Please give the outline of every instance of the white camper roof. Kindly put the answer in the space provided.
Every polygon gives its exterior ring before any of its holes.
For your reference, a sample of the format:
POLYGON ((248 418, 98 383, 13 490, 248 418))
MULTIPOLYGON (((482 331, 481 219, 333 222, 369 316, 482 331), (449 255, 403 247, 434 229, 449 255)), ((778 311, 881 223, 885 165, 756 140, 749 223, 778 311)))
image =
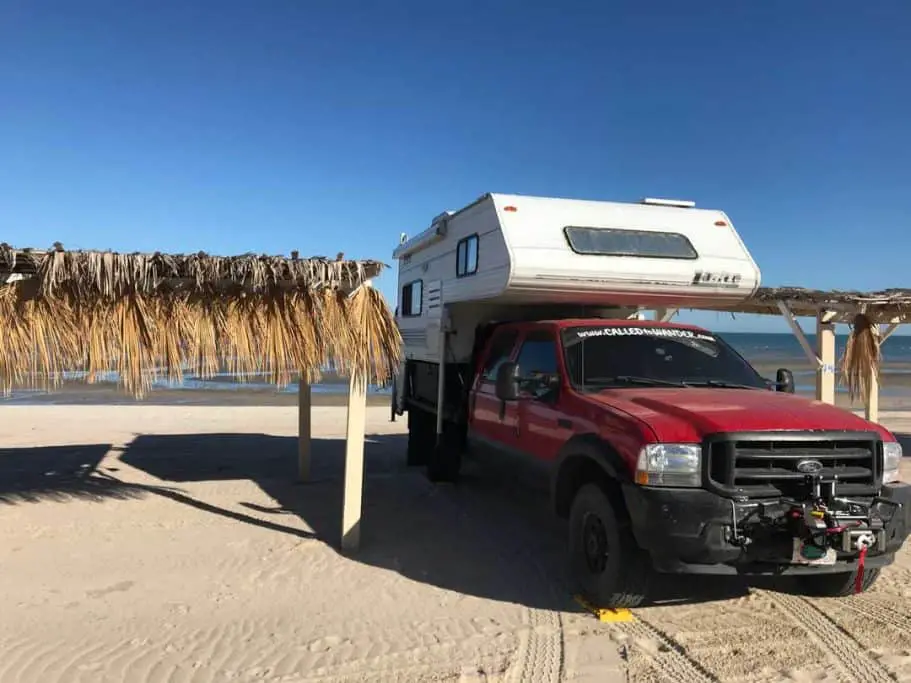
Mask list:
POLYGON ((742 300, 750 297, 760 285, 760 272, 727 215, 723 211, 697 208, 693 202, 647 198, 638 203, 611 202, 488 193, 459 211, 438 214, 425 231, 401 243, 392 255, 400 261, 400 284, 425 278, 444 304, 474 301, 499 303, 698 307, 742 300), (475 272, 456 272, 458 259, 474 258, 475 272))

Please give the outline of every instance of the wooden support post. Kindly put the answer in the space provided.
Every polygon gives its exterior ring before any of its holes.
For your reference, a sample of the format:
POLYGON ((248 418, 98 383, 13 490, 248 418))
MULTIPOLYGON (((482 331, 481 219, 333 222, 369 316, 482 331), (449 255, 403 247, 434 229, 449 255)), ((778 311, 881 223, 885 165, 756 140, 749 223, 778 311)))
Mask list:
POLYGON ((662 323, 669 323, 678 312, 678 308, 657 308, 654 310, 655 316, 655 320, 662 323))
POLYGON ((344 490, 342 515, 341 546, 342 550, 352 552, 358 550, 360 543, 360 532, 364 478, 364 452, 366 409, 366 378, 354 375, 350 378, 348 401, 344 477, 344 490))
POLYGON ((816 380, 816 399, 834 406, 835 400, 835 325, 827 314, 821 311, 817 314, 816 327, 817 345, 816 356, 819 362, 816 380))
MULTIPOLYGON (((867 393, 864 398, 865 414, 865 418, 872 422, 878 422, 879 392, 879 378, 875 368, 869 368, 867 393)), ((881 345, 898 327, 898 323, 893 323, 883 332, 882 327, 877 324, 875 331, 879 333, 879 344, 881 345)))
POLYGON ((887 327, 885 331, 881 334, 880 339, 880 344, 886 341, 899 327, 901 323, 893 322, 887 327))
POLYGON ((878 422, 879 386, 879 381, 875 370, 871 368, 868 380, 869 384, 869 392, 865 399, 865 418, 872 422, 878 422))
POLYGON ((302 372, 299 382, 299 423, 298 446, 298 475, 300 481, 308 481, 310 477, 311 465, 311 388, 305 374, 302 372))
POLYGON ((779 300, 778 305, 779 309, 805 353, 808 359, 817 371, 821 362, 815 351, 811 347, 799 323, 785 302, 779 300))

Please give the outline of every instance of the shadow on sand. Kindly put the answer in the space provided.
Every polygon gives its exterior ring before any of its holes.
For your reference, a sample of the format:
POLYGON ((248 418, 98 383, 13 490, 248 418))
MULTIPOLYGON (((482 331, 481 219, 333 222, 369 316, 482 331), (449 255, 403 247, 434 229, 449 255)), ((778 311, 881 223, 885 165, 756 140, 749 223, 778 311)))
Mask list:
MULTIPOLYGON (((431 485, 419 469, 405 467, 405 438, 402 434, 369 436, 365 448, 366 469, 361 550, 350 559, 401 574, 412 580, 469 595, 548 609, 573 609, 565 563, 565 524, 551 515, 546 484, 488 463, 467 463, 462 481, 457 485, 431 485)), ((160 480, 160 487, 119 482, 116 460, 109 459, 98 469, 109 445, 16 449, 0 449, 0 503, 12 504, 43 500, 134 498, 155 494, 202 511, 299 537, 316 538, 337 549, 340 535, 344 449, 344 439, 313 439, 312 480, 297 484, 297 439, 257 434, 198 434, 194 435, 138 436, 120 455, 120 460, 160 480), (275 503, 268 506, 240 499, 231 510, 195 498, 181 489, 181 484, 234 479, 253 480, 275 503), (303 530, 287 521, 292 515, 300 518, 311 531, 303 530)), ((714 601, 746 595, 747 583, 735 578, 662 577, 653 595, 655 605, 714 601)), ((911 453, 911 434, 898 435, 911 453)), ((771 588, 769 582, 751 582, 771 588)))
POLYGON ((140 497, 144 493, 135 487, 110 478, 99 471, 100 463, 110 449, 110 444, 12 448, 0 448, 0 503, 11 504, 48 500, 65 501, 71 499, 83 499, 99 501, 106 499, 126 499, 140 497))
MULTIPOLYGON (((405 466, 405 435, 372 435, 365 445, 366 469, 361 550, 350 559, 395 572, 410 579, 465 594, 546 609, 574 609, 565 562, 565 525, 550 513, 547 484, 488 463, 468 462, 459 485, 431 485, 420 470, 405 466)), ((201 509, 294 535, 306 533, 281 521, 291 514, 302 519, 316 537, 336 549, 339 541, 344 467, 344 439, 314 439, 312 443, 313 462, 310 482, 297 483, 297 439, 255 434, 201 434, 137 437, 121 456, 122 461, 169 484, 250 478, 276 503, 268 508, 245 500, 237 503, 257 515, 248 517, 233 510, 220 510, 169 489, 164 495, 201 509), (274 522, 263 522, 263 517, 274 517, 274 522)), ((744 581, 678 577, 661 579, 653 597, 657 604, 713 601, 747 594, 744 581)))

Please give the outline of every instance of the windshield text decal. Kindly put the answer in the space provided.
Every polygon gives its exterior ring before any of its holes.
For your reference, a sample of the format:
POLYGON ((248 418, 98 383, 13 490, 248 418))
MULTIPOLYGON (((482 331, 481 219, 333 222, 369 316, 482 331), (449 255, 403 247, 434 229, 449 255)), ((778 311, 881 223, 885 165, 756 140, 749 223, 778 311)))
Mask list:
POLYGON ((583 339, 595 337, 628 336, 646 336, 666 338, 689 339, 695 339, 712 342, 716 342, 713 336, 682 329, 668 328, 656 328, 632 326, 630 327, 608 327, 580 330, 576 331, 578 338, 583 339))

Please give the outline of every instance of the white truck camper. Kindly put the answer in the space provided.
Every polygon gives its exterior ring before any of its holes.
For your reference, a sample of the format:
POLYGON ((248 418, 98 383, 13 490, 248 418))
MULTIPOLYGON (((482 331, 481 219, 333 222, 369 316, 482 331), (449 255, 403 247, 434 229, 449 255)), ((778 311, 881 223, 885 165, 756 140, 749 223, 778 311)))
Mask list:
POLYGON ((489 320, 525 316, 569 317, 599 311, 605 317, 622 317, 643 308, 699 308, 701 304, 735 303, 751 296, 760 285, 760 271, 724 211, 696 209, 692 202, 646 199, 639 204, 495 194, 487 194, 459 211, 439 214, 425 231, 401 243, 393 254, 399 269, 397 321, 403 338, 405 359, 440 363, 441 330, 448 330, 450 347, 445 362, 465 362, 473 351, 472 336, 475 326, 489 320))
POLYGON ((722 211, 696 208, 693 202, 653 199, 627 203, 487 193, 459 211, 442 213, 433 219, 429 228, 407 240, 404 234, 392 257, 398 261, 399 281, 396 319, 403 339, 405 359, 393 390, 393 416, 414 408, 435 412, 440 435, 445 420, 459 420, 458 409, 470 378, 472 359, 485 339, 477 332, 487 323, 508 320, 533 320, 578 317, 629 318, 642 309, 717 307, 727 301, 734 303, 752 296, 760 285, 760 271, 727 215, 722 211), (441 362, 447 371, 438 373, 441 362))

